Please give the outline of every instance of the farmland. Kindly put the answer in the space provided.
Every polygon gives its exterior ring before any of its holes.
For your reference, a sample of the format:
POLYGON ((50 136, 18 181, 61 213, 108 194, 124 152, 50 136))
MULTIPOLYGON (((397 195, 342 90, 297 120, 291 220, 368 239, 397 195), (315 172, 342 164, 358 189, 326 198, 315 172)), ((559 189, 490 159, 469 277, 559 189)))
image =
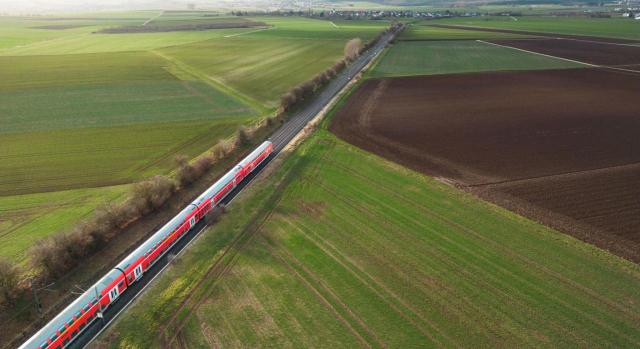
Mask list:
POLYGON ((4 204, 0 216, 3 232, 12 231, 0 255, 23 263, 26 250, 39 238, 72 226, 74 222, 90 214, 95 207, 118 196, 124 185, 157 174, 172 171, 176 154, 195 157, 234 133, 240 125, 247 125, 272 112, 280 95, 296 84, 327 68, 342 56, 345 41, 355 36, 370 38, 378 33, 387 23, 349 22, 336 27, 326 21, 292 18, 265 18, 268 28, 264 33, 252 28, 143 33, 95 34, 101 29, 142 25, 146 22, 165 27, 195 23, 228 23, 237 20, 229 17, 206 17, 206 13, 142 11, 136 12, 63 18, 40 17, 36 18, 0 17, 0 32, 8 34, 0 40, 0 139, 0 198, 4 204), (36 203, 27 213, 19 201, 38 196, 62 199, 62 209, 36 203), (44 217, 30 215, 40 209, 51 211, 44 217), (11 223, 18 214, 24 214, 19 226, 11 223))
POLYGON ((572 192, 549 194, 551 190, 570 179, 580 177, 564 175, 582 173, 590 177, 589 171, 612 169, 637 163, 640 159, 634 149, 638 147, 640 126, 634 115, 639 111, 626 103, 640 87, 638 76, 591 69, 570 69, 518 72, 503 72, 371 80, 365 82, 338 114, 332 127, 337 134, 355 144, 423 172, 446 179, 512 208, 514 204, 510 196, 499 199, 500 187, 514 187, 505 191, 528 202, 543 205, 534 209, 515 209, 553 226, 574 226, 564 230, 633 260, 638 260, 638 239, 632 228, 640 209, 634 196, 625 194, 637 185, 637 179, 629 172, 601 177, 597 191, 602 199, 617 200, 616 205, 603 205, 597 200, 583 202, 574 207, 577 198, 589 197, 589 185, 571 185, 572 192), (575 227, 593 222, 594 217, 599 217, 595 231, 587 235, 575 227), (569 216, 559 221, 550 218, 550 213, 569 216), (528 182, 535 183, 538 190, 529 190, 528 182), (553 197, 556 202, 546 202, 553 197), (549 213, 544 207, 554 209, 549 213))
POLYGON ((292 347, 319 347, 512 346, 545 347, 592 345, 622 347, 640 344, 637 314, 640 271, 637 266, 584 243, 540 225, 340 141, 322 129, 287 159, 279 170, 238 201, 220 223, 205 233, 102 339, 113 347, 158 347, 158 337, 146 335, 159 332, 188 346, 254 347, 259 346, 292 347), (245 245, 223 258, 231 269, 221 274, 205 274, 233 236, 248 231, 245 245), (178 312, 178 304, 193 292, 195 300, 178 312), (174 321, 168 321, 176 310, 179 315, 174 321), (202 277, 205 282, 195 286, 202 277))
POLYGON ((416 24, 412 24, 406 29, 405 29, 398 39, 403 40, 465 40, 488 39, 501 39, 522 38, 526 38, 529 36, 523 35, 495 32, 477 31, 457 29, 437 27, 424 24, 420 25, 416 24))
POLYGON ((502 70, 550 69, 580 67, 580 64, 527 53, 511 49, 474 41, 460 40, 446 41, 399 41, 390 49, 376 66, 370 75, 374 77, 439 74, 502 70))
POLYGON ((159 50, 165 55, 176 59, 227 86, 270 108, 276 105, 280 96, 290 88, 322 71, 343 56, 344 41, 356 37, 369 40, 384 28, 388 23, 378 23, 372 24, 367 22, 342 24, 335 28, 327 21, 304 19, 276 19, 268 18, 258 18, 273 27, 244 35, 215 39, 159 50))
POLYGON ((7 257, 15 261, 24 262, 28 260, 26 252, 35 239, 41 238, 67 228, 88 215, 99 205, 119 198, 126 191, 126 186, 114 186, 110 187, 72 190, 0 197, 0 228, 2 232, 0 239, 0 255, 7 257))
POLYGON ((556 16, 548 16, 524 17, 518 18, 515 22, 512 18, 505 16, 500 17, 464 18, 447 19, 439 22, 439 24, 450 24, 489 28, 517 30, 578 35, 594 36, 640 40, 640 32, 638 29, 638 24, 632 20, 620 18, 590 18, 580 17, 576 18, 556 16))
POLYGON ((640 61, 640 47, 629 44, 619 45, 605 43, 550 39, 537 39, 533 40, 496 40, 492 42, 502 45, 515 48, 579 61, 591 64, 610 66, 628 66, 637 65, 640 61))

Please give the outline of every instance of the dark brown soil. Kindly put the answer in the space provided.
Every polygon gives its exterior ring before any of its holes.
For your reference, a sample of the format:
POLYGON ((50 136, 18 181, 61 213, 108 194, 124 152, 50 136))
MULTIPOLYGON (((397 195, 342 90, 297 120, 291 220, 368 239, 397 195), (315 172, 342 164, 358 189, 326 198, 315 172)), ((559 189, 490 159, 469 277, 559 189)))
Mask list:
POLYGON ((566 34, 542 32, 528 31, 502 29, 486 28, 469 26, 449 25, 435 24, 430 26, 436 27, 452 29, 476 31, 504 33, 526 35, 557 38, 603 42, 612 43, 631 43, 631 44, 640 42, 639 40, 593 36, 574 35, 566 34))
POLYGON ((545 54, 597 65, 623 65, 640 64, 640 47, 636 46, 592 42, 571 40, 555 39, 525 39, 521 40, 489 40, 494 43, 545 54))
POLYGON ((356 145, 417 170, 438 177, 444 177, 467 189, 506 207, 560 229, 636 262, 640 261, 640 164, 640 144, 640 105, 634 102, 640 92, 640 77, 595 69, 571 69, 539 71, 482 73, 368 80, 353 94, 331 122, 330 129, 340 137, 356 145))

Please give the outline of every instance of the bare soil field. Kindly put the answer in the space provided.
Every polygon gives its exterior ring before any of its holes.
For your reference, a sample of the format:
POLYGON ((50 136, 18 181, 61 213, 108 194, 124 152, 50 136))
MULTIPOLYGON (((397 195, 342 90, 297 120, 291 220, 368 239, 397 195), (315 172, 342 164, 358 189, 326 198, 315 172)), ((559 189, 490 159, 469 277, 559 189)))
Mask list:
POLYGON ((613 66, 620 65, 635 65, 640 64, 640 47, 636 46, 590 41, 574 40, 552 39, 525 39, 523 40, 491 40, 490 42, 502 45, 549 55, 575 60, 582 62, 599 65, 613 66))
POLYGON ((330 129, 340 137, 356 145, 414 169, 453 183, 503 206, 557 228, 636 262, 640 261, 640 194, 640 178, 638 174, 640 159, 640 106, 632 102, 640 91, 640 78, 636 75, 592 69, 571 69, 516 72, 500 72, 414 77, 368 80, 352 95, 334 117, 330 129))

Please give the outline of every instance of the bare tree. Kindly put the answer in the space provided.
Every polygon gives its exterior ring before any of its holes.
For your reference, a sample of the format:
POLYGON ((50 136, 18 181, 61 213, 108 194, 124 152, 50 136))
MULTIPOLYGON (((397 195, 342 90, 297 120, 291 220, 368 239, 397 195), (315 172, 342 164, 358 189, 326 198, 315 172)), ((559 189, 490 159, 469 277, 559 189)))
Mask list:
POLYGON ((355 38, 350 40, 345 44, 344 51, 344 55, 347 60, 351 61, 358 57, 360 50, 362 46, 362 40, 358 38, 355 38))
POLYGON ((0 257, 0 293, 3 298, 0 303, 10 303, 18 297, 20 292, 19 282, 20 280, 20 269, 14 264, 4 257, 0 257))

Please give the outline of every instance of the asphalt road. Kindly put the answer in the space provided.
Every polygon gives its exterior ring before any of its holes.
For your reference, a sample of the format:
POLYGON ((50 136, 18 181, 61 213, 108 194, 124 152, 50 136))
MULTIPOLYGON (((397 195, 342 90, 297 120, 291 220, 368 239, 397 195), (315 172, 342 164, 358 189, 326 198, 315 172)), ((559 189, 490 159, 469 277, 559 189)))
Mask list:
MULTIPOLYGON (((230 203, 276 155, 331 101, 333 97, 341 91, 353 77, 361 71, 375 56, 381 52, 392 36, 388 35, 382 38, 379 43, 362 55, 333 79, 313 101, 305 106, 294 115, 268 138, 274 143, 274 153, 267 159, 238 185, 222 202, 226 205, 230 203)), ((135 283, 125 290, 119 297, 103 314, 103 318, 92 322, 68 347, 76 349, 85 347, 115 320, 120 313, 127 308, 130 303, 169 265, 170 261, 184 249, 189 243, 195 239, 206 226, 203 219, 180 240, 161 258, 135 283)))

